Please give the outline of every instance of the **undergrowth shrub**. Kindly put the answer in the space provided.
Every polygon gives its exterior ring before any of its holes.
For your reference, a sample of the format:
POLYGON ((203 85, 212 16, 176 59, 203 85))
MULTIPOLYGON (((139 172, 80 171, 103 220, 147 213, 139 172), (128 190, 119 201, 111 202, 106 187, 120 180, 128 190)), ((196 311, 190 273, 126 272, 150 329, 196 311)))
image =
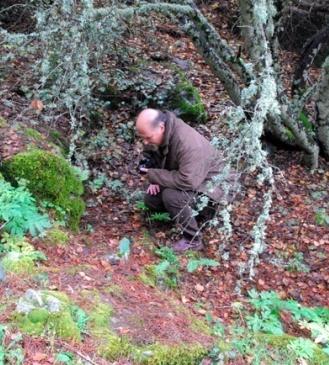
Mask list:
POLYGON ((249 293, 249 304, 245 306, 239 302, 232 303, 232 309, 237 315, 235 323, 218 331, 217 335, 220 339, 208 355, 216 364, 222 365, 236 361, 240 363, 242 359, 249 363, 256 365, 276 365, 280 364, 291 365, 301 364, 316 365, 325 365, 329 363, 329 350, 328 346, 329 340, 328 322, 329 318, 329 308, 321 307, 306 307, 293 300, 283 300, 274 292, 258 292, 252 289, 249 293), (298 328, 310 330, 308 335, 305 330, 295 335, 290 334, 292 328, 295 332, 298 328), (289 319, 289 323, 283 323, 283 312, 289 319))
POLYGON ((0 178, 0 219, 3 223, 3 229, 13 235, 23 236, 27 232, 34 236, 38 235, 51 226, 51 225, 47 216, 39 213, 34 199, 31 194, 24 185, 20 185, 16 188, 12 186, 4 180, 0 178))
POLYGON ((6 272, 12 272, 18 274, 32 274, 35 270, 35 262, 38 261, 46 260, 47 258, 41 251, 35 250, 33 246, 23 238, 16 236, 12 236, 5 232, 0 242, 0 254, 4 254, 4 255, 1 261, 2 266, 6 272))
POLYGON ((23 339, 22 335, 19 333, 10 333, 8 326, 0 323, 0 365, 7 364, 23 365, 24 361, 23 339), (9 342, 8 340, 9 337, 9 342))
POLYGON ((62 158, 45 151, 37 150, 33 150, 27 152, 19 153, 3 164, 3 172, 6 177, 15 183, 21 179, 26 180, 26 185, 31 192, 36 196, 39 202, 46 201, 60 208, 56 212, 57 217, 66 220, 71 229, 77 230, 80 219, 85 209, 85 205, 81 197, 83 193, 83 185, 76 173, 66 160, 62 158))

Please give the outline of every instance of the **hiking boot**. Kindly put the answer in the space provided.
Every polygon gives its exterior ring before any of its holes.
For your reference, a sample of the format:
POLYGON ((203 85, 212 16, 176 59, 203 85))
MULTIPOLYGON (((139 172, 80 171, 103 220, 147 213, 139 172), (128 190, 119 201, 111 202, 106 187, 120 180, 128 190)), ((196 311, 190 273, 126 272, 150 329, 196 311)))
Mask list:
POLYGON ((174 252, 179 253, 183 253, 189 250, 198 251, 202 250, 204 247, 204 246, 201 240, 195 240, 191 242, 190 240, 186 238, 183 238, 173 244, 172 249, 173 247, 174 252))

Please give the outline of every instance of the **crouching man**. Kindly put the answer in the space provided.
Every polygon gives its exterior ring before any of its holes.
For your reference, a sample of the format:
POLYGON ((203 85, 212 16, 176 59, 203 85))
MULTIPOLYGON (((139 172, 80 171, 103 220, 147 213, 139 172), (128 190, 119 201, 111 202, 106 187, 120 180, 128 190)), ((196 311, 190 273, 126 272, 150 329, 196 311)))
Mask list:
POLYGON ((145 197, 145 204, 152 210, 166 210, 172 218, 182 227, 184 237, 173 245, 173 249, 177 252, 183 252, 187 250, 202 250, 203 244, 200 229, 194 216, 192 207, 195 202, 195 197, 200 193, 206 194, 213 202, 220 202, 224 194, 222 190, 217 187, 213 187, 212 178, 217 175, 224 165, 219 152, 212 146, 208 140, 201 135, 194 129, 170 112, 163 112, 153 109, 145 109, 138 116, 136 122, 136 131, 143 141, 146 155, 152 158, 154 169, 143 166, 139 168, 146 174, 150 184, 147 189, 145 197))

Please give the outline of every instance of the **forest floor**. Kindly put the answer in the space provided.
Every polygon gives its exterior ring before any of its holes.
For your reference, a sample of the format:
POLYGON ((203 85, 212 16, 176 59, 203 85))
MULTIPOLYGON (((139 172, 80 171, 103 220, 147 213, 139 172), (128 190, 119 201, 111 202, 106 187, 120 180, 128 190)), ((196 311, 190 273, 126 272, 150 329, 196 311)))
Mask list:
MULTIPOLYGON (((191 274, 185 268, 191 256, 179 256, 178 285, 174 288, 163 287, 142 279, 148 266, 161 262, 153 249, 169 245, 177 237, 170 223, 150 223, 136 207, 119 192, 103 187, 93 192, 89 190, 86 197, 88 207, 78 234, 70 233, 69 246, 50 246, 41 239, 32 240, 35 247, 46 254, 48 260, 38 267, 38 274, 24 277, 10 273, 0 287, 1 306, 0 323, 9 323, 17 299, 28 289, 47 289, 64 292, 78 305, 88 313, 94 296, 113 307, 111 326, 119 336, 127 336, 136 344, 146 344, 158 342, 170 345, 199 343, 206 347, 213 343, 214 333, 201 330, 207 316, 227 327, 238 318, 234 303, 247 303, 249 290, 266 291, 275 290, 282 299, 294 299, 303 305, 311 307, 320 306, 329 307, 329 226, 321 223, 319 216, 321 209, 329 214, 329 164, 320 158, 320 170, 312 173, 302 166, 301 152, 277 148, 268 157, 274 169, 275 187, 273 202, 267 227, 266 250, 261 256, 254 278, 250 280, 247 274, 240 275, 239 267, 248 262, 248 251, 252 245, 250 232, 262 203, 262 191, 251 178, 246 181, 244 196, 233 205, 232 216, 233 236, 227 241, 216 229, 206 228, 204 235, 206 247, 201 256, 215 260, 220 264, 214 268, 201 267, 191 274), (127 259, 117 259, 120 241, 127 237, 131 243, 131 251, 127 259)), ((223 90, 188 39, 180 36, 179 41, 163 29, 155 34, 165 44, 170 45, 170 55, 191 62, 190 79, 199 89, 210 114, 205 127, 197 127, 211 134, 224 126, 222 112, 230 103, 223 90)), ((12 67, 17 70, 1 86, 3 96, 0 100, 0 115, 8 121, 8 126, 1 128, 1 160, 20 150, 24 137, 17 130, 17 125, 32 119, 38 122, 38 115, 27 108, 29 102, 15 92, 20 81, 19 77, 24 66, 24 59, 12 67), (7 104, 8 99, 13 100, 13 104, 7 104)), ((74 353, 83 363, 128 365, 132 362, 124 358, 113 363, 97 355, 98 341, 87 334, 81 343, 24 335, 22 342, 26 365, 55 364, 55 354, 64 351, 74 353)), ((109 178, 119 179, 130 194, 145 189, 147 182, 135 172, 140 147, 120 139, 106 150, 107 154, 116 153, 118 157, 113 171, 104 171, 109 178)), ((109 133, 115 133, 115 128, 132 117, 128 107, 104 115, 108 119, 109 133)), ((288 318, 282 316, 286 333, 294 335, 300 333, 288 318)), ((296 56, 288 52, 283 53, 282 64, 292 64, 296 56)), ((228 363, 237 365, 249 363, 248 359, 239 358, 228 363)), ((38 129, 44 136, 47 128, 32 123, 31 127, 38 129)), ((229 38, 227 27, 223 26, 220 34, 229 38)), ((213 9, 212 16, 219 22, 220 16, 215 17, 213 9)), ((204 364, 211 364, 205 359, 204 364)))

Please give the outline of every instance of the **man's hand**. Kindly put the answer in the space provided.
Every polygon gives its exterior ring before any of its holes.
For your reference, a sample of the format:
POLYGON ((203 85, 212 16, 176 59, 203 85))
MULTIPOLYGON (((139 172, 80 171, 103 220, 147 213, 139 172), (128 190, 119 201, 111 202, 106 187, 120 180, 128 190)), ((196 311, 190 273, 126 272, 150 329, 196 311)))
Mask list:
POLYGON ((147 194, 153 195, 157 195, 160 191, 160 186, 157 184, 150 184, 148 188, 147 189, 147 194))
POLYGON ((143 167, 139 167, 139 172, 145 174, 148 172, 148 168, 143 167))

